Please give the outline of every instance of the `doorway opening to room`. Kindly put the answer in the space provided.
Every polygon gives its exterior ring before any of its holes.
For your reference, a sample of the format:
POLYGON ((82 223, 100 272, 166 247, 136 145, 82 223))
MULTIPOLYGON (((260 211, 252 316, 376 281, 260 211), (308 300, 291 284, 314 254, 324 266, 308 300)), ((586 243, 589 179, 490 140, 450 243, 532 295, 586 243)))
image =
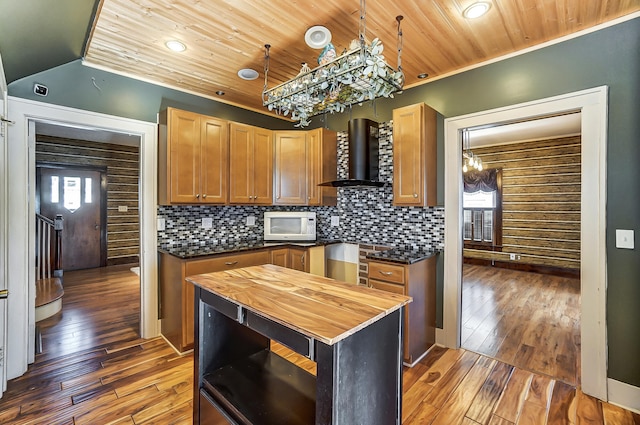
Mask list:
MULTIPOLYGON (((47 298, 39 293, 46 293, 48 280, 39 281, 39 271, 36 280, 36 323, 37 351, 39 359, 69 354, 75 349, 88 349, 103 338, 98 318, 102 316, 115 318, 127 311, 124 320, 113 320, 109 329, 113 330, 122 325, 120 332, 139 336, 141 298, 139 271, 140 259, 140 209, 139 205, 140 157, 140 137, 108 131, 72 127, 53 123, 35 122, 35 211, 37 220, 48 222, 57 219, 62 229, 58 233, 61 249, 62 313, 44 314, 47 298), (89 341, 79 341, 67 334, 69 316, 77 320, 81 317, 85 331, 95 336, 89 341), (127 303, 121 301, 116 305, 100 296, 109 294, 109 300, 116 300, 126 293, 127 303), (104 300, 96 307, 94 296, 104 300), (68 340, 63 350, 59 339, 68 340), (83 291, 95 295, 83 297, 83 291)), ((37 226, 36 230, 37 246, 44 245, 37 226)), ((44 252, 38 249, 36 259, 44 252)))
POLYGON ((524 122, 541 117, 565 114, 576 111, 580 111, 581 147, 580 251, 580 386, 584 393, 603 400, 608 400, 606 321, 606 285, 607 281, 606 236, 606 161, 608 88, 603 86, 467 115, 445 119, 445 216, 443 311, 443 327, 438 339, 447 347, 460 347, 461 338, 462 272, 463 235, 462 183, 462 136, 465 129, 477 129, 508 123, 524 122))
POLYGON ((468 166, 462 173, 462 243, 463 247, 461 323, 461 347, 502 361, 511 365, 577 386, 580 382, 580 258, 581 158, 580 113, 573 113, 468 131, 464 154, 482 160, 481 170, 468 166))

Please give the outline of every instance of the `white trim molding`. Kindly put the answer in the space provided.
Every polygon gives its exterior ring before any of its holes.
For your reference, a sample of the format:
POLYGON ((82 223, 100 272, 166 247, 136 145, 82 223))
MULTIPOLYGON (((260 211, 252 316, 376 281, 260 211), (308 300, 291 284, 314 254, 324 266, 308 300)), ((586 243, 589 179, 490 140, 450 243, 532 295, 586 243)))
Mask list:
POLYGON ((33 131, 36 122, 47 122, 123 133, 140 136, 140 250, 141 282, 140 289, 141 303, 140 334, 144 339, 159 335, 159 323, 157 315, 157 232, 156 228, 157 204, 157 124, 17 98, 9 97, 9 118, 16 124, 10 124, 8 132, 8 153, 5 164, 8 178, 8 209, 7 213, 8 231, 6 235, 7 246, 12 246, 8 253, 8 282, 13 301, 8 305, 11 324, 8 330, 7 353, 7 375, 9 380, 22 375, 27 369, 27 364, 34 361, 35 297, 35 137, 33 131))
POLYGON ((581 163, 582 174, 581 211, 581 380, 583 392, 607 401, 606 291, 607 284, 606 233, 606 157, 608 98, 608 88, 604 86, 582 91, 452 118, 445 119, 445 250, 443 317, 443 344, 456 349, 460 346, 460 328, 462 276, 462 212, 461 208, 462 190, 461 154, 462 148, 461 133, 463 129, 524 120, 555 114, 580 111, 581 115, 582 152, 581 163))
POLYGON ((614 404, 623 408, 634 412, 640 414, 640 387, 638 387, 622 382, 609 378, 608 381, 608 393, 609 403, 614 404))

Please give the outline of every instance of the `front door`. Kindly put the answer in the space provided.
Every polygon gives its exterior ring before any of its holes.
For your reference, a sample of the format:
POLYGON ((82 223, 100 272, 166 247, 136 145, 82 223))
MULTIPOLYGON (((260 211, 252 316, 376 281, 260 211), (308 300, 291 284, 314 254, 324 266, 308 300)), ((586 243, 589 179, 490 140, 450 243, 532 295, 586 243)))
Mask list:
POLYGON ((39 202, 36 207, 40 214, 51 219, 55 218, 57 214, 61 214, 63 218, 62 245, 62 268, 66 271, 99 267, 106 265, 106 241, 103 209, 104 205, 102 188, 106 186, 102 182, 106 179, 103 171, 94 169, 67 167, 52 167, 37 165, 37 195, 39 202))

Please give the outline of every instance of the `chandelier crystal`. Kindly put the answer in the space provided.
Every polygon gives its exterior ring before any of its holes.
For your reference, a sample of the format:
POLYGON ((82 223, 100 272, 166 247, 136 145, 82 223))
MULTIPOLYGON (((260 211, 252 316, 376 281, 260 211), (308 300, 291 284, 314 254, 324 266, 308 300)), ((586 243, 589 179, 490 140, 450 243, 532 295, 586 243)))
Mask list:
POLYGON ((471 168, 479 171, 483 171, 483 164, 481 159, 478 155, 474 155, 470 148, 469 133, 469 129, 463 129, 463 148, 462 157, 463 165, 462 169, 464 173, 468 172, 471 168))
POLYGON ((334 59, 311 70, 305 62, 296 77, 270 89, 267 88, 269 65, 269 44, 265 44, 265 82, 262 95, 263 103, 269 110, 286 116, 290 115, 293 120, 298 121, 295 127, 303 127, 309 125, 311 117, 325 113, 344 112, 347 107, 380 97, 393 97, 393 94, 402 90, 404 83, 404 76, 401 65, 402 33, 400 24, 403 16, 396 16, 398 32, 398 69, 394 70, 384 59, 382 42, 376 37, 370 44, 365 43, 366 21, 365 0, 360 1, 360 21, 358 42, 352 48, 334 59))

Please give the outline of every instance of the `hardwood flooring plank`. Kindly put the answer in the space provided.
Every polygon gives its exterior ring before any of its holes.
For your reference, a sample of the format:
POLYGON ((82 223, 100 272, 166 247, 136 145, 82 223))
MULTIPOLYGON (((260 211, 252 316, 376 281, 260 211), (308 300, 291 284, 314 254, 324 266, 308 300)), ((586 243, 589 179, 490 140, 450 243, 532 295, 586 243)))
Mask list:
POLYGON ((402 423, 406 425, 427 425, 431 424, 441 410, 428 403, 424 402, 420 404, 420 405, 408 419, 402 421, 402 423))
POLYGON ((546 409, 548 409, 549 404, 555 381, 547 376, 538 375, 534 375, 532 379, 526 399, 527 402, 538 404, 546 409))
POLYGON ((530 401, 529 400, 525 400, 517 422, 518 425, 545 425, 547 420, 547 415, 548 411, 546 407, 530 401))
POLYGON ((403 391, 408 391, 433 365, 440 358, 448 351, 446 348, 436 345, 434 345, 428 352, 426 356, 412 368, 404 367, 403 372, 403 391))
POLYGON ((457 362, 443 375, 441 379, 431 384, 434 386, 435 391, 431 391, 425 398, 425 402, 433 405, 438 408, 442 408, 445 402, 458 385, 464 378, 469 371, 478 360, 480 356, 465 350, 464 352, 457 362))
POLYGON ((622 408, 618 406, 607 403, 602 403, 603 419, 605 425, 633 425, 640 424, 640 419, 636 423, 634 420, 633 414, 629 411, 622 408))
POLYGON ((125 418, 132 417, 133 413, 146 409, 161 401, 166 395, 153 386, 144 386, 139 390, 118 398, 112 401, 107 405, 93 405, 91 409, 81 414, 75 416, 75 425, 86 425, 105 424, 125 418))
POLYGON ((580 390, 576 390, 576 424, 580 425, 593 424, 603 424, 604 420, 603 413, 600 401, 592 397, 585 394, 580 390))
POLYGON ((575 424, 576 421, 575 402, 576 389, 573 387, 560 381, 557 381, 554 386, 549 409, 548 422, 549 425, 562 424, 575 424))
POLYGON ((465 416, 470 419, 483 424, 488 422, 502 393, 507 382, 513 371, 513 366, 500 362, 494 366, 494 368, 480 390, 475 397, 465 416))
POLYGON ((187 392, 177 393, 171 390, 161 391, 165 395, 156 403, 139 411, 132 415, 134 423, 141 423, 162 415, 170 411, 177 406, 181 406, 191 401, 193 397, 192 392, 187 392))
POLYGON ((193 406, 192 401, 190 401, 176 407, 164 413, 142 422, 136 422, 136 425, 155 425, 159 424, 168 425, 192 425, 192 418, 193 406))
POLYGON ((451 394, 432 423, 436 425, 448 425, 462 422, 469 408, 478 392, 485 382, 490 374, 495 364, 495 359, 486 365, 481 362, 483 358, 478 360, 461 382, 451 394))
POLYGON ((525 398, 527 394, 533 374, 516 368, 511 375, 507 383, 504 391, 498 402, 493 416, 497 416, 513 423, 517 421, 525 398))

